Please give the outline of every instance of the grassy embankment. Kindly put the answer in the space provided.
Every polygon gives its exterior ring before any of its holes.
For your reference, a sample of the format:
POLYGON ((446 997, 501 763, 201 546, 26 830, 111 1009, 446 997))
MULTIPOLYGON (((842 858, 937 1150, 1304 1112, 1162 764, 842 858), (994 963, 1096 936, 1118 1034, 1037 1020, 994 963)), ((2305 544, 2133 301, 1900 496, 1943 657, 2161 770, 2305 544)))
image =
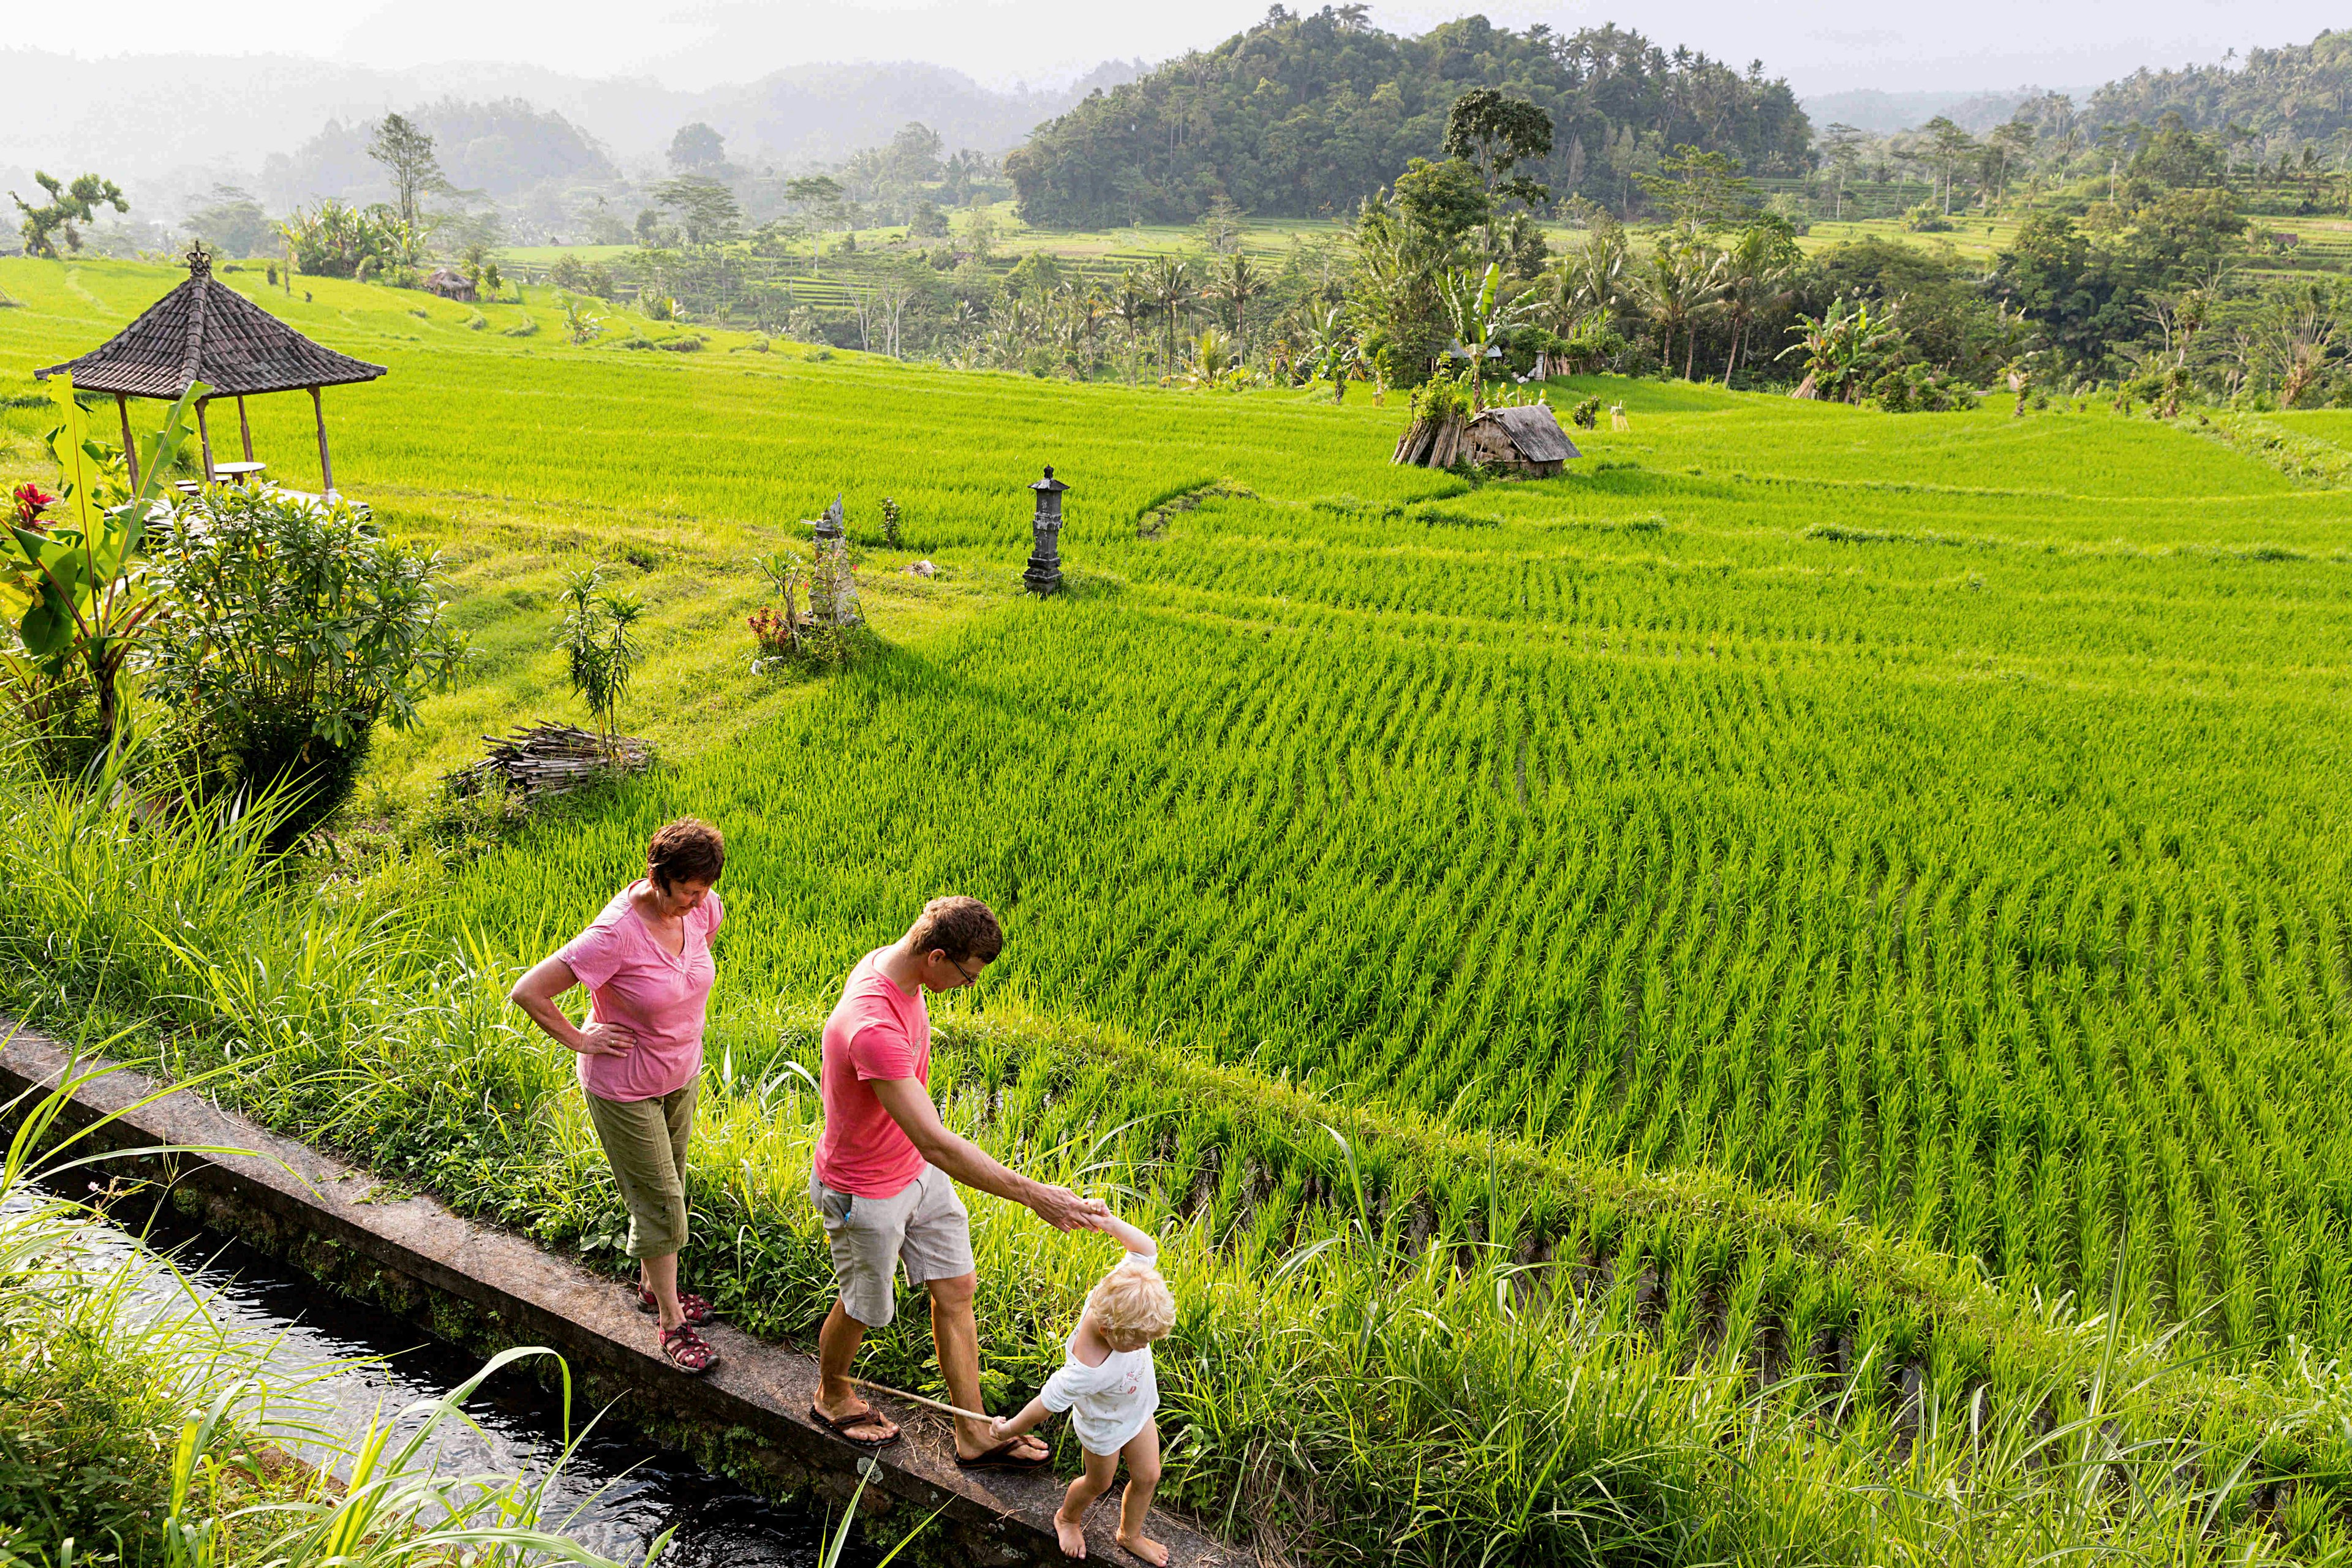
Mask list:
MULTIPOLYGON (((197 1058, 244 1038, 323 1069, 254 1075, 255 1109, 559 1243, 610 1244, 612 1205, 551 1054, 516 1037, 496 1000, 511 966, 586 917, 663 815, 712 816, 736 846, 699 1179, 709 1276, 738 1315, 789 1333, 822 1305, 822 1269, 795 1184, 814 1110, 791 1088, 828 984, 929 891, 961 886, 1007 910, 1014 943, 973 1014, 949 1010, 950 1114, 1008 1154, 1121 1182, 1175 1243, 1189 1316, 1168 1359, 1178 1494, 1286 1532, 1574 1557, 1579 1525, 1667 1552, 1859 1558, 1973 1540, 2002 1558, 2077 1534, 2118 1547, 2180 1521, 2188 1492, 2063 1511, 2030 1423, 2115 1410, 2129 1433, 2203 1438, 2214 1481, 2261 1435, 2260 1472, 2344 1466, 2324 1436, 2337 1395, 2301 1373, 2300 1346, 2345 1337, 2343 889, 2344 550, 2336 497, 2184 432, 2100 416, 1894 417, 1660 385, 1611 386, 1635 416, 1559 482, 1480 489, 1383 462, 1400 412, 929 374, 883 363, 611 353, 404 322, 382 291, 341 285, 313 330, 394 364, 393 381, 334 396, 339 473, 400 533, 448 548, 459 607, 486 653, 477 679, 378 756, 383 791, 414 798, 487 727, 562 709, 546 593, 566 562, 637 555, 657 635, 628 721, 666 741, 674 768, 562 814, 457 874, 414 937, 370 935, 365 918, 432 879, 389 874, 316 905, 273 906, 245 869, 60 816, 19 816, 20 847, 76 836, 112 894, 24 906, 11 938, 50 943, 37 1009, 99 1005, 187 1025, 197 1058), (841 488, 867 552, 867 604, 892 652, 833 679, 770 687, 745 674, 751 554, 841 488), (1036 462, 1069 478, 1074 595, 1040 606, 1012 592, 1036 462), (2139 1388, 2093 1394, 2103 1342, 2082 1326, 2115 1283, 2139 1388), (1813 1364, 1841 1412, 1751 1396, 1754 1373, 1813 1364), (1217 478, 1248 487, 1136 538, 1139 514, 1217 478), (909 551, 872 546, 881 495, 906 503, 909 551), (891 570, 917 551, 948 569, 923 584, 891 570), (2180 1359, 2188 1343, 2224 1352, 2227 1378, 2180 1359), (1969 1435, 1989 1411, 2002 1460, 1969 1435), (176 960, 151 921, 176 909, 176 960)), ((1035 1379, 1095 1258, 989 1205, 982 1224, 992 1357, 1006 1396, 1035 1379)), ((0 319, 0 372, 62 356, 160 290, 154 272, 25 268, 0 281, 33 309, 0 319)), ((2322 1552, 2332 1479, 2268 1514, 2322 1552)), ((269 458, 303 449, 254 407, 269 458)), ((879 1364, 903 1376, 920 1346, 900 1335, 879 1364)))

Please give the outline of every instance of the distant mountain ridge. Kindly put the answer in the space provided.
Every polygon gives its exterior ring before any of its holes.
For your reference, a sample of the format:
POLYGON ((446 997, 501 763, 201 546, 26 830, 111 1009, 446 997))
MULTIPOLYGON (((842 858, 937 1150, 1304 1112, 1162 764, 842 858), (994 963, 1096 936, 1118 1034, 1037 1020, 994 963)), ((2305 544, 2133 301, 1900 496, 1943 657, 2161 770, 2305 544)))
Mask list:
POLYGON ((587 79, 530 67, 467 64, 388 70, 288 56, 137 56, 95 61, 36 49, 0 49, 0 180, 21 184, 31 168, 99 169, 129 184, 215 177, 251 180, 266 157, 289 154, 319 138, 331 121, 348 128, 444 101, 486 107, 518 99, 530 111, 557 114, 618 163, 656 159, 680 124, 706 120, 728 137, 731 155, 784 164, 835 161, 858 147, 883 143, 910 118, 937 130, 946 145, 998 153, 1018 144, 1034 127, 1097 89, 1140 75, 1143 62, 1108 61, 1077 81, 1055 89, 997 90, 950 68, 917 62, 803 65, 700 92, 679 91, 644 78, 587 79))

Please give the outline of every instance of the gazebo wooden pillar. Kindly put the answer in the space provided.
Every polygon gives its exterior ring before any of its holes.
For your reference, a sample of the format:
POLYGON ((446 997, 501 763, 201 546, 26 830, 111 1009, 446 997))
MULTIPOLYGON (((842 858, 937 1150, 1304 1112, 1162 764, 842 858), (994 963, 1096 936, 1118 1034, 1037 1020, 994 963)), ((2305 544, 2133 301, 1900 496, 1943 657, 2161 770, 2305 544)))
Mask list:
POLYGON ((309 389, 313 401, 318 448, 321 467, 323 491, 327 497, 334 497, 335 491, 328 439, 323 416, 321 388, 314 385, 309 389))
POLYGON ((237 409, 240 443, 247 463, 256 461, 246 397, 278 392, 307 391, 312 398, 323 496, 332 499, 337 492, 323 416, 322 388, 373 380, 385 374, 384 368, 326 348, 294 330, 211 276, 209 259, 199 247, 188 252, 189 278, 108 342, 80 358, 36 372, 37 376, 70 374, 76 389, 115 396, 132 480, 136 484, 138 459, 127 405, 131 397, 175 400, 198 382, 206 388, 195 409, 205 479, 216 478, 205 405, 215 398, 233 398, 237 409))

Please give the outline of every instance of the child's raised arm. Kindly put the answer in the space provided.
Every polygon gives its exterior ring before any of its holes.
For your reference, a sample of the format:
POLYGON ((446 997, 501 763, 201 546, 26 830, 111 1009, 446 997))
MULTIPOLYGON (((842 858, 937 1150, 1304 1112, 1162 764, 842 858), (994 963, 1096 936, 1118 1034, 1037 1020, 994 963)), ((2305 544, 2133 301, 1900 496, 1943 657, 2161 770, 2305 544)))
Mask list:
POLYGON ((1158 1248, 1155 1238, 1112 1214, 1100 1216, 1094 1221, 1095 1227, 1118 1239, 1129 1252, 1150 1259, 1156 1259, 1158 1248))

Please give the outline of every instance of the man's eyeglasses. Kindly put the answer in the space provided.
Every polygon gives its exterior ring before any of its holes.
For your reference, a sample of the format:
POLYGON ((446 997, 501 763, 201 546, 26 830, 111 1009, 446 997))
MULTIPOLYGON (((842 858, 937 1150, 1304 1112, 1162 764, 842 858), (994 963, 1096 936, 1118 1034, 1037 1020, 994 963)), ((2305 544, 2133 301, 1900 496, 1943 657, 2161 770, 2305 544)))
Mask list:
POLYGON ((958 972, 966 985, 975 984, 986 968, 986 961, 981 961, 978 970, 967 970, 962 963, 950 960, 951 964, 958 972))

